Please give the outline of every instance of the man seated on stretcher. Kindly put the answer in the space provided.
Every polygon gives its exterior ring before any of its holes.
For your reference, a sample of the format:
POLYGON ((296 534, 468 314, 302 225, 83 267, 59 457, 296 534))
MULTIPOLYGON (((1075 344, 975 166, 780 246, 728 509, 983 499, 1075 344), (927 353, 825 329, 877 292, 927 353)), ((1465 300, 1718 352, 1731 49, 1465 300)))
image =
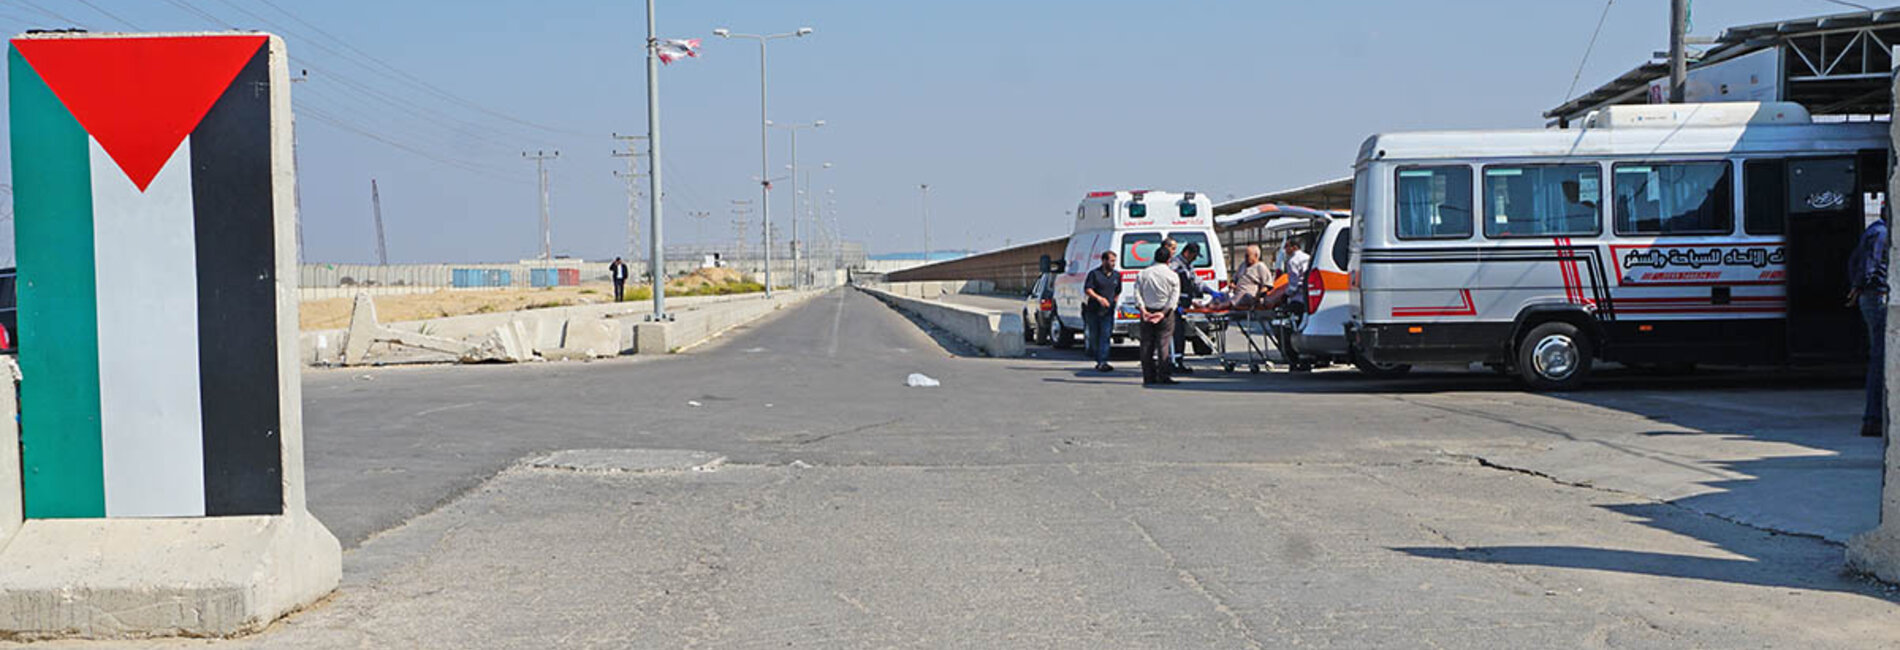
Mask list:
POLYGON ((1237 310, 1250 310, 1259 308, 1273 287, 1271 271, 1269 265, 1262 261, 1262 254, 1258 245, 1248 245, 1245 250, 1244 257, 1245 261, 1240 270, 1235 273, 1233 308, 1237 310))

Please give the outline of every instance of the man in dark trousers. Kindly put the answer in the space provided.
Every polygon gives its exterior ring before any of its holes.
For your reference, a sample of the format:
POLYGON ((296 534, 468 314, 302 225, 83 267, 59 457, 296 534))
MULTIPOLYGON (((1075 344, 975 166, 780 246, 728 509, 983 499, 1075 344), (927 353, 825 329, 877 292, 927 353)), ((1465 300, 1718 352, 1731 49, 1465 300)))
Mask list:
POLYGON ((1192 374, 1193 370, 1185 364, 1188 329, 1192 326, 1185 320, 1185 310, 1202 295, 1195 269, 1195 265, 1200 256, 1200 243, 1190 242, 1183 248, 1170 266, 1176 272, 1180 287, 1179 307, 1173 332, 1171 352, 1171 361, 1173 372, 1181 374, 1192 374))
POLYGON ((1866 228, 1850 258, 1849 279, 1851 287, 1847 301, 1850 306, 1858 306, 1867 327, 1869 353, 1865 391, 1866 399, 1861 436, 1878 437, 1884 433, 1884 382, 1886 319, 1888 291, 1889 231, 1890 211, 1883 206, 1881 218, 1866 228))
POLYGON ((1095 371, 1108 372, 1114 370, 1107 362, 1112 343, 1112 334, 1116 318, 1116 310, 1122 286, 1119 272, 1116 267, 1117 255, 1112 251, 1104 251, 1101 256, 1101 264, 1089 272, 1085 281, 1085 294, 1082 312, 1085 328, 1085 348, 1095 362, 1095 371))
POLYGON ((628 266, 620 257, 616 257, 609 265, 610 274, 614 288, 614 294, 615 302, 620 302, 624 300, 624 288, 629 273, 628 266))
POLYGON ((1168 350, 1180 294, 1178 275, 1167 265, 1173 254, 1167 247, 1159 247, 1154 252, 1154 263, 1137 274, 1135 288, 1141 317, 1140 330, 1141 364, 1143 372, 1143 385, 1174 384, 1168 350))

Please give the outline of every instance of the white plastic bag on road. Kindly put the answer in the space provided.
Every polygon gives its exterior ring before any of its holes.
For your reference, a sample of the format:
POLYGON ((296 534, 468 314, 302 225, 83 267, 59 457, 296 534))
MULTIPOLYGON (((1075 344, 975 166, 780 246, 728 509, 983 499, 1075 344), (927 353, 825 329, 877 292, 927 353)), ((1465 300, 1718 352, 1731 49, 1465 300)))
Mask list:
POLYGON ((941 385, 939 381, 920 373, 911 373, 908 377, 906 383, 908 387, 937 387, 941 385))

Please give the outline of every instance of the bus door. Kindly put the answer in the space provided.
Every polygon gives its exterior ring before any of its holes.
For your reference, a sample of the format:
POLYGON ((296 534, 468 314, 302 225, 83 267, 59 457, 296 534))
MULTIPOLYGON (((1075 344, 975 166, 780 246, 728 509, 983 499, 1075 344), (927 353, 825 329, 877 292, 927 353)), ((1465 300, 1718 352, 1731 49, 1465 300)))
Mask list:
POLYGON ((1884 170, 1874 168, 1855 156, 1785 160, 1787 275, 1788 348, 1791 361, 1835 360, 1856 357, 1865 347, 1865 331, 1856 308, 1845 303, 1849 288, 1847 263, 1865 225, 1861 178, 1884 178, 1884 170))

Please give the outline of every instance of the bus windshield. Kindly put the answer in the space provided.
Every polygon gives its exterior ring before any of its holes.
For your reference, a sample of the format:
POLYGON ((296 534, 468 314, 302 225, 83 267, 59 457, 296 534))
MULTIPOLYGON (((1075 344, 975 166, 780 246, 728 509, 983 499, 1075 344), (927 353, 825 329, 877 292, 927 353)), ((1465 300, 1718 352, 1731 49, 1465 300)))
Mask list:
POLYGON ((1154 232, 1132 232, 1123 234, 1119 264, 1122 269, 1133 270, 1145 268, 1153 264, 1154 252, 1165 238, 1173 238, 1177 243, 1177 254, 1192 244, 1200 247, 1200 255, 1194 263, 1194 268, 1211 268, 1212 262, 1207 236, 1204 232, 1192 231, 1181 231, 1172 233, 1154 232))

